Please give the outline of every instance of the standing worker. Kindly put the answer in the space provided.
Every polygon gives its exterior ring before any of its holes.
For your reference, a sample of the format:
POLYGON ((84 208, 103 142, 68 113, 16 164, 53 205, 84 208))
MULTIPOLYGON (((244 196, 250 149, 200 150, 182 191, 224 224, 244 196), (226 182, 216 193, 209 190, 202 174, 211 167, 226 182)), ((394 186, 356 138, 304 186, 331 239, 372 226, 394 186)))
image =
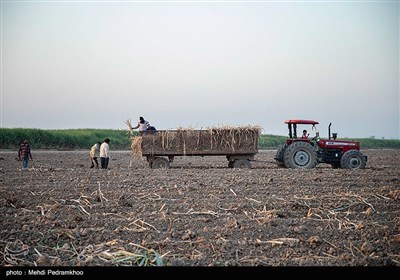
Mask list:
POLYGON ((101 145, 100 148, 100 153, 101 169, 106 169, 108 168, 109 158, 109 145, 110 139, 108 138, 107 137, 101 145))
POLYGON ((90 154, 91 164, 90 168, 93 168, 96 163, 96 167, 99 168, 98 160, 101 142, 97 142, 91 147, 90 154))
POLYGON ((19 146, 18 154, 18 158, 21 162, 22 159, 22 170, 27 170, 29 163, 29 157, 32 161, 33 159, 31 154, 31 150, 30 145, 27 140, 24 140, 20 147, 19 146))
POLYGON ((150 126, 150 123, 142 117, 140 117, 139 120, 138 124, 134 127, 132 127, 132 129, 136 129, 139 128, 139 133, 141 137, 150 126))

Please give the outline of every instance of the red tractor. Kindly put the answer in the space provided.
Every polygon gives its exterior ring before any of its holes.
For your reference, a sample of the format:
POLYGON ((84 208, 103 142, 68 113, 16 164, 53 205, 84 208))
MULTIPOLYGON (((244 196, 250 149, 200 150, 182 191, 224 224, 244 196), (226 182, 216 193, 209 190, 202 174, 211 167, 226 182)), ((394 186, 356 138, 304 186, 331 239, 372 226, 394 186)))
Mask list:
POLYGON ((331 138, 330 123, 328 129, 329 139, 320 139, 319 134, 315 126, 318 122, 311 120, 286 120, 284 123, 288 125, 289 133, 289 137, 283 145, 278 150, 276 154, 275 159, 279 167, 294 168, 302 168, 307 169, 314 168, 319 163, 325 163, 329 164, 334 168, 357 169, 362 169, 366 167, 367 157, 360 152, 360 143, 355 141, 336 140, 337 136, 337 133, 333 133, 331 138), (312 125, 312 130, 315 130, 315 136, 309 139, 308 135, 298 137, 297 128, 298 125, 312 125))

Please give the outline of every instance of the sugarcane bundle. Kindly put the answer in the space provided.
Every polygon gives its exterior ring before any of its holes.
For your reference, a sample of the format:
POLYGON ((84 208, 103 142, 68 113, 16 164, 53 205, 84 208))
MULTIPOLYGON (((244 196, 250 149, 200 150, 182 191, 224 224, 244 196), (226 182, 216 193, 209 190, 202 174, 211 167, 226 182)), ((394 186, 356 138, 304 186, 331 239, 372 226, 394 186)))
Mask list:
POLYGON ((186 155, 204 153, 241 153, 257 151, 258 145, 258 140, 261 130, 261 126, 254 126, 249 125, 245 126, 233 126, 213 127, 201 130, 196 130, 192 128, 178 128, 175 130, 161 130, 151 134, 145 134, 139 137, 131 137, 132 143, 132 149, 135 156, 140 156, 143 154, 179 154, 186 155))

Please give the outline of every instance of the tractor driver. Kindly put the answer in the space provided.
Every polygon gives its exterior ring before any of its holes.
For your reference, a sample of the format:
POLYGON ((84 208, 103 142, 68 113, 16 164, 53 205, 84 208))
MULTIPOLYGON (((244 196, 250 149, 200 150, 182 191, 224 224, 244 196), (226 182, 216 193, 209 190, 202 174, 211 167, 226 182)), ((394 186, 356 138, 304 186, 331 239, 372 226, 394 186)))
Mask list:
POLYGON ((307 132, 307 130, 303 130, 303 133, 301 137, 303 139, 307 139, 309 135, 307 132))

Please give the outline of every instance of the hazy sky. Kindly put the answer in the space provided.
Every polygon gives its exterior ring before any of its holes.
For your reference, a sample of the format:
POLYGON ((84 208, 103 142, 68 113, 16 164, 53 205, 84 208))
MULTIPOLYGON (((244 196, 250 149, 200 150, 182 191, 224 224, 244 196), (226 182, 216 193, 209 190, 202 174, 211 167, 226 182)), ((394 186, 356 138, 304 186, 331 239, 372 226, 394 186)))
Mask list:
POLYGON ((339 137, 371 137, 400 139, 399 60, 399 1, 319 1, 255 2, 125 1, 1 1, 1 127, 16 127, 54 129, 74 128, 127 129, 124 120, 131 118, 134 124, 141 115, 158 129, 191 128, 201 129, 214 126, 261 125, 265 134, 287 135, 286 119, 312 119, 320 122, 319 129, 322 137, 326 137, 328 124, 332 121, 332 131, 337 132, 339 137))

